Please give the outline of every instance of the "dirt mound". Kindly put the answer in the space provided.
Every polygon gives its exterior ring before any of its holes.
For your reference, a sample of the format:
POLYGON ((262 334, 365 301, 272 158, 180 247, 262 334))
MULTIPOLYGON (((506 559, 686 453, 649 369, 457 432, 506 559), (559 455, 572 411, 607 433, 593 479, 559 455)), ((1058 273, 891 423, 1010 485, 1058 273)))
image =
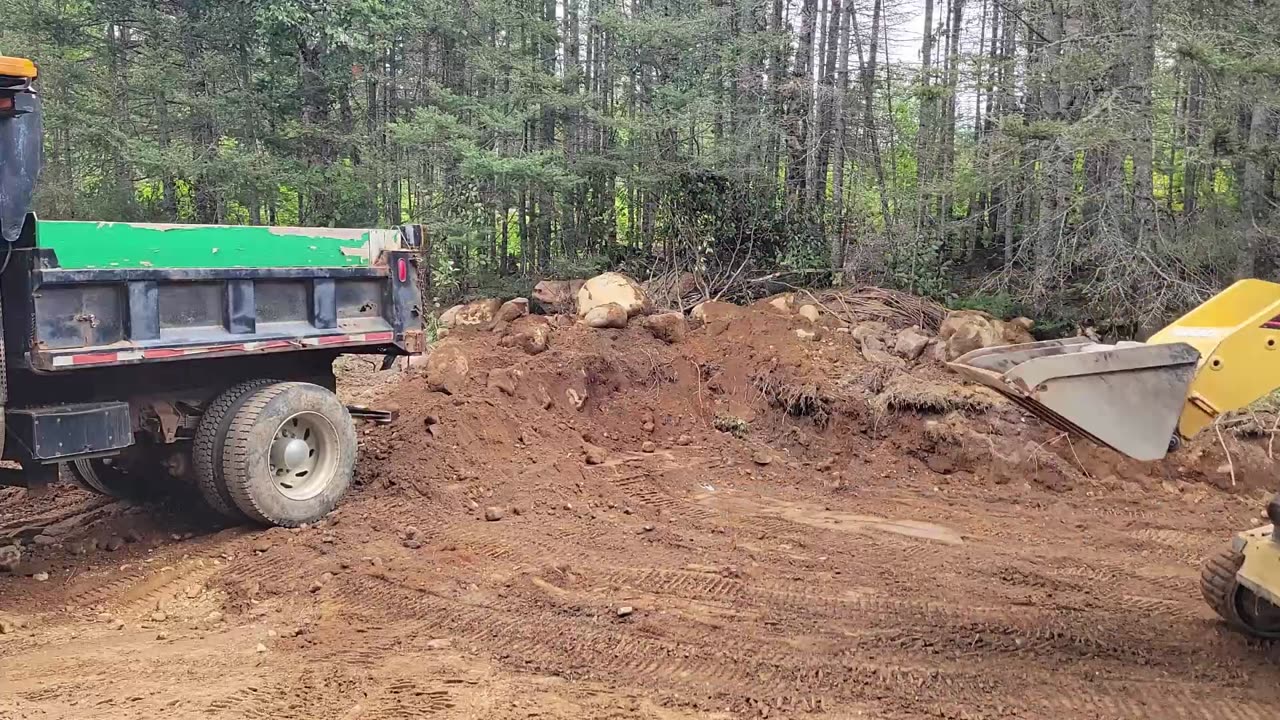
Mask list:
POLYGON ((451 348, 449 387, 435 390, 425 362, 405 371, 347 359, 339 368, 341 391, 355 402, 399 411, 392 425, 362 427, 358 486, 342 508, 314 527, 260 531, 198 522, 180 504, 129 506, 60 486, 43 499, 0 490, 0 545, 20 541, 26 570, 0 579, 0 705, 24 717, 76 718, 92 707, 105 717, 587 717, 1017 717, 1094 718, 1098 707, 1141 707, 1150 716, 1259 717, 1280 698, 1264 650, 1224 632, 1197 596, 1195 564, 1235 530, 1252 524, 1271 468, 1265 439, 1209 436, 1163 464, 1138 464, 1054 432, 987 390, 966 385, 935 360, 865 351, 869 339, 898 337, 888 321, 861 318, 859 334, 825 311, 710 305, 695 313, 686 332, 658 336, 641 322, 610 330, 552 317, 455 328, 442 346, 451 348), (535 354, 507 338, 533 328, 547 333, 535 354))

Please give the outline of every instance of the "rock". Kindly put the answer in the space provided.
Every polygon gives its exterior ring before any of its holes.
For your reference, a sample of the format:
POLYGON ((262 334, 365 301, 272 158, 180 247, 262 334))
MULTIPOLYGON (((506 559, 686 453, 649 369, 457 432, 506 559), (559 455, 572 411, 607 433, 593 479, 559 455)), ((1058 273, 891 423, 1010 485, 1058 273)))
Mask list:
POLYGON ((882 338, 891 333, 890 329, 885 323, 878 321, 868 321, 856 324, 850 331, 851 337, 860 343, 864 342, 865 338, 872 336, 882 338))
POLYGON ((692 443, 692 439, 689 435, 685 434, 681 434, 675 441, 677 445, 683 446, 687 446, 692 443))
POLYGON ((260 653, 266 653, 269 649, 262 643, 258 643, 255 648, 255 652, 260 653))
POLYGON ((113 621, 114 617, 108 613, 99 613, 97 616, 97 621, 100 622, 109 623, 113 621))
POLYGON ((1034 328, 1035 321, 1027 317, 1019 316, 1007 322, 1021 329, 1029 335, 1034 328))
POLYGON ((514 396, 519 380, 520 375, 519 371, 511 368, 494 369, 489 372, 486 384, 487 388, 492 389, 496 389, 508 396, 514 396))
POLYGON ((757 465, 762 466, 770 465, 773 461, 773 457, 765 451, 761 450, 755 452, 752 457, 752 461, 757 465))
POLYGON ((591 465, 600 465, 606 462, 608 457, 608 452, 603 447, 588 443, 584 443, 584 452, 586 464, 591 465))
POLYGON ((441 327, 436 330, 436 340, 442 340, 450 335, 451 331, 450 328, 441 327))
POLYGON ((607 328, 626 328, 629 316, 623 305, 615 303, 609 303, 603 305, 595 306, 582 315, 583 321, 588 327, 600 329, 607 328))
POLYGON ((253 551, 259 553, 264 553, 270 550, 273 545, 272 539, 264 534, 262 534, 255 539, 252 547, 253 551))
POLYGON ((872 363, 884 365, 905 366, 905 361, 898 357, 891 355, 883 349, 883 345, 878 343, 878 341, 873 342, 874 338, 869 338, 863 343, 862 354, 865 360, 872 363))
POLYGON ((189 599, 197 599, 203 592, 203 588, 198 585, 192 585, 186 587, 184 591, 185 596, 189 599))
POLYGON ((501 304, 494 316, 493 322, 495 327, 503 326, 529 314, 529 300, 525 298, 514 298, 501 304))
POLYGON ((416 539, 410 538, 403 541, 402 542, 403 547, 410 549, 420 549, 422 545, 420 541, 416 539))
POLYGON ((585 281, 580 279, 572 280, 542 280, 535 285, 531 297, 532 302, 536 310, 546 315, 569 314, 575 314, 577 310, 577 295, 585 281))
POLYGON ((107 539, 103 546, 103 549, 113 552, 122 548, 125 544, 125 540, 121 537, 117 535, 113 535, 107 539))
POLYGON ((642 445, 641 450, 645 453, 653 453, 656 451, 657 447, 655 443, 651 441, 645 441, 642 445))
POLYGON ((441 650, 450 649, 454 646, 452 640, 447 638, 436 638, 428 641, 425 645, 426 649, 431 650, 441 650))
POLYGON ((11 620, 7 618, 0 617, 0 635, 12 634, 17 631, 17 624, 11 620))
POLYGON ((451 307, 444 311, 438 318, 438 323, 441 328, 450 328, 455 325, 457 316, 464 306, 460 304, 451 307))
POLYGON ((785 314, 791 314, 794 306, 794 293, 783 293, 766 299, 764 302, 772 309, 785 314))
POLYGON ((930 453, 926 458, 926 464, 931 471, 943 475, 948 475, 956 471, 956 467, 954 461, 945 456, 934 453, 930 453))
POLYGON ((221 622, 224 618, 223 613, 215 610, 210 612, 205 619, 208 622, 213 623, 217 623, 221 622))
POLYGON ((622 606, 616 609, 616 613, 618 617, 623 618, 627 617, 631 615, 635 612, 634 608, 631 606, 622 606))
POLYGON ((484 518, 486 521, 493 522, 499 521, 504 518, 505 514, 502 508, 497 506, 487 506, 484 511, 484 518))
POLYGON ((58 542, 55 538, 45 534, 37 534, 32 540, 33 544, 37 546, 50 546, 55 544, 58 542))
POLYGON ((679 312, 668 312, 648 316, 644 318, 642 325, 655 337, 668 343, 677 343, 684 339, 687 329, 687 325, 683 314, 679 312))
POLYGON ((488 298, 467 303, 459 308, 453 318, 453 323, 445 327, 453 327, 487 325, 491 324, 504 304, 501 300, 494 298, 488 298))
POLYGON ((923 352, 932 339, 915 327, 909 327, 899 331, 894 348, 896 354, 908 360, 916 360, 923 352))
POLYGON ((646 433, 651 434, 656 430, 656 426, 652 420, 646 420, 642 425, 642 430, 646 433))
POLYGON ((420 535, 420 531, 417 527, 413 526, 407 526, 404 531, 404 535, 406 539, 418 539, 420 535))
POLYGON ((652 532, 655 530, 655 526, 651 524, 646 524, 642 526, 642 532, 652 532))
POLYGON ((169 633, 161 631, 156 636, 156 640, 161 641, 166 641, 169 637, 169 633))
POLYGON ((818 307, 812 304, 805 304, 799 308, 798 313, 799 315, 810 322, 816 323, 820 317, 820 311, 818 307))
POLYGON ((574 388, 568 388, 565 392, 566 397, 571 407, 576 410, 581 411, 589 397, 585 391, 580 392, 574 388))
POLYGON ((624 274, 613 272, 607 272, 586 281, 577 292, 577 313, 585 320, 588 314, 595 308, 611 304, 618 305, 626 314, 628 318, 649 312, 651 308, 650 300, 640 284, 624 274))
POLYGON ((938 336, 947 346, 947 359, 952 360, 968 352, 983 348, 1031 342, 1035 339, 1028 331, 1035 324, 1027 318, 1019 318, 1013 321, 1005 322, 985 312, 973 310, 958 310, 950 312, 940 326, 938 336))
POLYGON ((113 621, 111 625, 111 629, 117 631, 123 630, 125 627, 125 622, 118 619, 113 621))
POLYGON ((794 331, 797 338, 802 341, 809 342, 813 342, 820 339, 820 334, 816 330, 803 328, 798 328, 794 331))
POLYGON ((550 328, 544 324, 532 324, 521 326, 513 326, 503 338, 499 341, 499 345, 505 347, 519 347, 526 353, 530 355, 536 355, 548 350, 551 335, 550 328))
POLYGON ((947 362, 947 354, 946 343, 935 338, 930 341, 930 343, 924 352, 924 356, 935 362, 942 363, 947 362))
POLYGON ((166 613, 162 611, 155 611, 150 615, 150 619, 154 622, 162 622, 167 621, 168 617, 166 613))
POLYGON ((730 303, 719 301, 705 301, 694 306, 691 312, 691 318, 700 323, 709 323, 725 321, 741 315, 744 311, 741 307, 730 303))
POLYGON ((434 346, 428 356, 426 371, 426 378, 428 385, 432 390, 449 394, 456 394, 462 389, 470 369, 468 358, 459 345, 451 343, 441 343, 434 346))
POLYGON ((34 581, 41 582, 46 582, 49 578, 49 572, 40 571, 33 574, 32 577, 34 581))

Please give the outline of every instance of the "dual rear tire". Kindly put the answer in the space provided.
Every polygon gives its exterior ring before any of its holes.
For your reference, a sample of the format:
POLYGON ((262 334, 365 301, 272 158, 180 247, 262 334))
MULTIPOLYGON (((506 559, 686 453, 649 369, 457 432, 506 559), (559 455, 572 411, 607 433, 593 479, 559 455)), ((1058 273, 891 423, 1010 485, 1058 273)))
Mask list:
POLYGON ((193 450, 196 485, 211 508, 228 518, 291 527, 317 521, 333 510, 352 484, 358 443, 350 414, 338 398, 326 388, 307 383, 254 380, 234 386, 210 402, 197 428, 193 450))

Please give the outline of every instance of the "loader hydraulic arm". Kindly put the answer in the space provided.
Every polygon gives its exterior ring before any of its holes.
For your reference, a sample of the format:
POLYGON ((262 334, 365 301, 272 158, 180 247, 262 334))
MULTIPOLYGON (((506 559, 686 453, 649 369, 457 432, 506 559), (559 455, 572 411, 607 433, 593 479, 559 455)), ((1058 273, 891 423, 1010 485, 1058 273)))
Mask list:
POLYGON ((1185 405, 1178 421, 1178 435, 1184 439, 1192 438, 1226 412, 1243 408, 1280 387, 1280 284, 1256 280, 1244 280, 1236 283, 1152 336, 1148 344, 1181 343, 1195 347, 1201 358, 1197 372, 1186 395, 1185 405))

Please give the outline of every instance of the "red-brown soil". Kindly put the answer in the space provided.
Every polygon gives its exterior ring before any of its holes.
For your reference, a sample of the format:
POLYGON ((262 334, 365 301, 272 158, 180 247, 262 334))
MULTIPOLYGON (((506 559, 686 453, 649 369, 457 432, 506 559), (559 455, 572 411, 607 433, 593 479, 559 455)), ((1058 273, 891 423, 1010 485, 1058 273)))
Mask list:
POLYGON ((920 718, 1270 718, 1280 702, 1280 651, 1227 630, 1197 596, 1197 563, 1239 530, 1255 525, 1274 472, 1264 445, 1224 437, 1231 463, 1214 433, 1166 462, 1144 466, 1057 435, 1011 406, 927 363, 902 371, 865 363, 849 336, 828 329, 818 342, 797 339, 799 320, 756 307, 718 316, 677 344, 665 345, 637 326, 616 332, 557 326, 548 352, 532 357, 481 330, 450 336, 470 358, 470 378, 458 394, 433 393, 416 373, 378 373, 362 360, 344 361, 344 390, 353 401, 398 408, 392 426, 363 428, 359 485, 340 510, 315 527, 295 530, 211 527, 177 500, 137 507, 93 497, 67 485, 40 499, 0 489, 0 539, 52 535, 56 544, 31 547, 19 573, 0 576, 0 718, 680 718, 705 717, 920 718))

